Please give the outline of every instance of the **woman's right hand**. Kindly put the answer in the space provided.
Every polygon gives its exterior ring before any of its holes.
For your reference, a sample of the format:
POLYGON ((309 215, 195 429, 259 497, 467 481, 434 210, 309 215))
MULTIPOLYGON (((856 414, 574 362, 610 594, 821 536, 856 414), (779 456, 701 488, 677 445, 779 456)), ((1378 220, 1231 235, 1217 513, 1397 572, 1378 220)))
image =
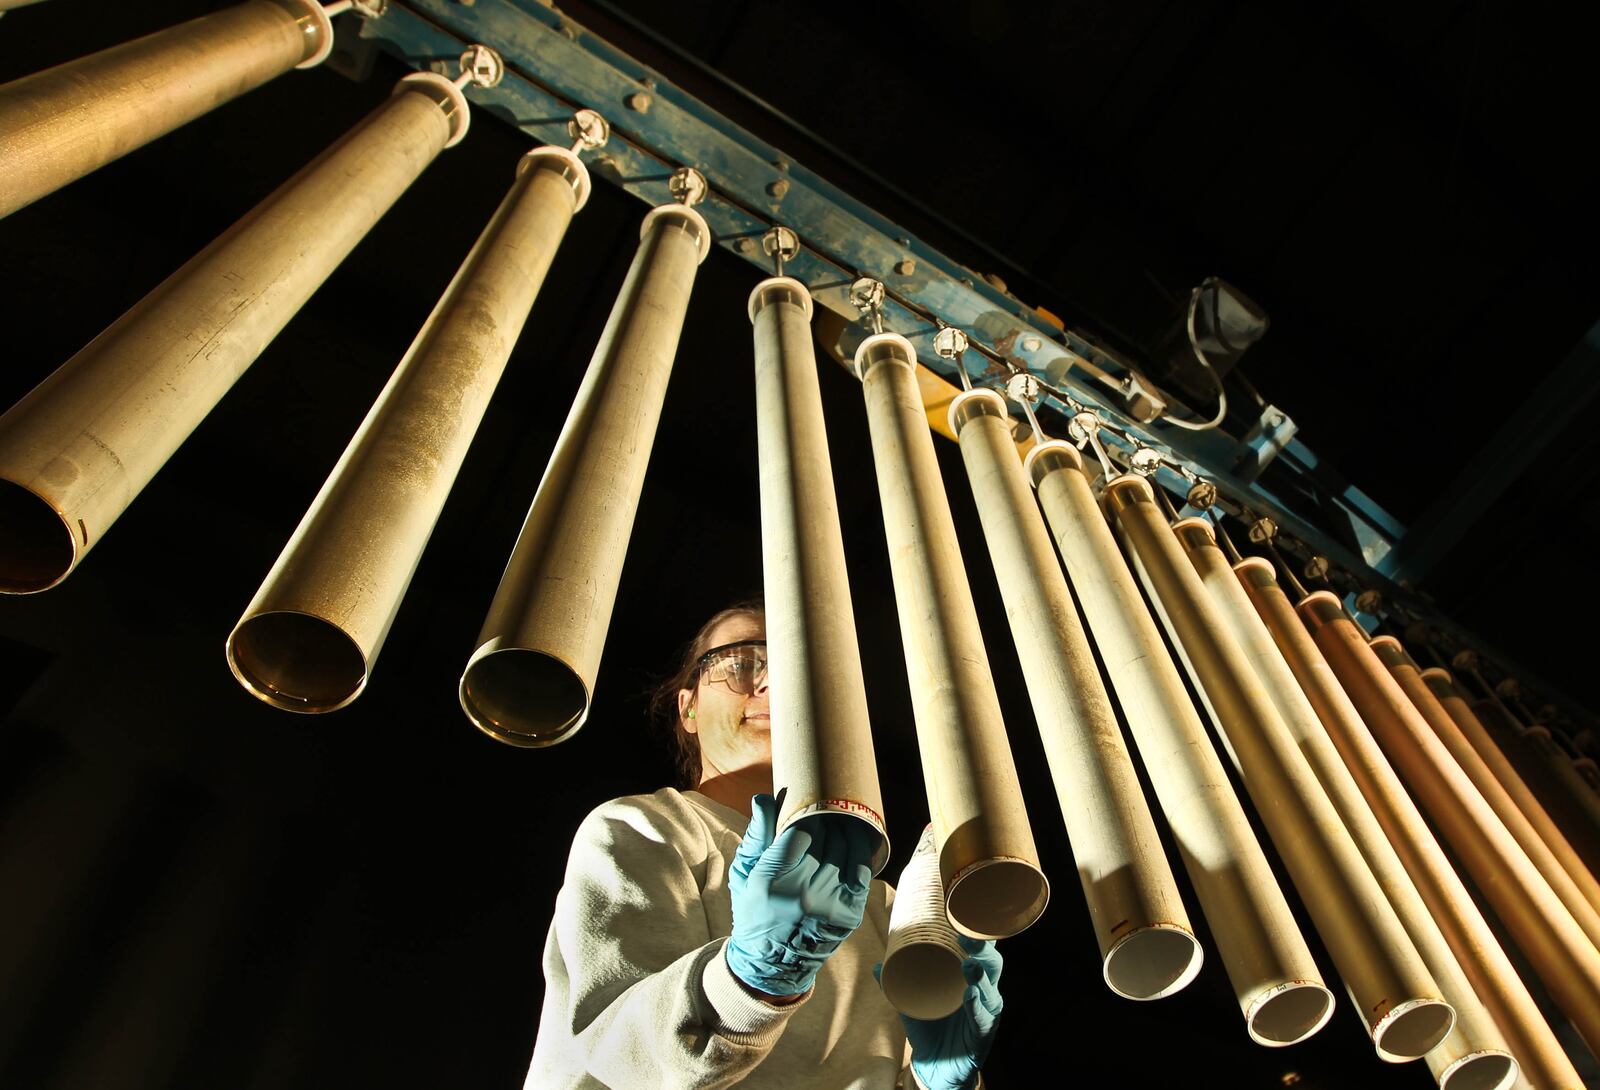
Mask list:
POLYGON ((824 814, 775 834, 782 793, 777 798, 762 793, 753 797, 751 821, 731 864, 729 880, 733 911, 733 933, 726 945, 726 962, 735 976, 751 988, 775 997, 799 996, 810 989, 824 962, 862 921, 870 887, 870 860, 875 844, 871 831, 858 819, 824 814))

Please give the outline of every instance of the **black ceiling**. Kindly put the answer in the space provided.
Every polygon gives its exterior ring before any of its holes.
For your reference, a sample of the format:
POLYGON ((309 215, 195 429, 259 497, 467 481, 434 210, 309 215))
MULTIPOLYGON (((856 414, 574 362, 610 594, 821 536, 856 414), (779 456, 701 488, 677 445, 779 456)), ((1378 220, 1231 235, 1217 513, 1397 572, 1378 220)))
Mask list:
MULTIPOLYGON (((641 205, 604 184, 572 226, 365 694, 347 711, 305 720, 258 705, 227 674, 221 642, 504 190, 526 138, 482 116, 463 145, 442 155, 252 368, 80 569, 60 589, 0 606, 0 1086, 59 1087, 520 1086, 541 995, 537 960, 568 841, 583 812, 607 797, 659 786, 669 766, 643 724, 643 692, 704 614, 761 584, 745 296, 758 273, 721 251, 702 267, 629 556, 591 723, 552 751, 515 752, 472 731, 456 707, 454 684, 633 248, 641 205)), ((1404 519, 1419 513, 1600 314, 1589 124, 1596 112, 1586 29, 1522 5, 882 4, 841 7, 732 3, 629 6, 633 18, 833 145, 793 133, 608 10, 573 4, 570 12, 974 268, 1000 273, 1019 296, 1137 349, 1164 319, 1168 296, 1216 273, 1264 303, 1274 327, 1243 364, 1258 388, 1299 422, 1306 442, 1404 519)), ((290 74, 0 223, 0 314, 7 330, 0 404, 9 405, 380 101, 402 69, 390 61, 359 85, 325 70, 290 74)), ((1429 1086, 1424 1069, 1377 1064, 1347 1008, 1318 1039, 1284 1052, 1249 1045, 1216 958, 1183 996, 1135 1007, 1106 992, 1000 602, 954 447, 940 455, 1054 900, 1044 924, 1008 943, 1006 1024, 989 1069, 994 1086, 1018 1086, 1040 1058, 1092 1085, 1154 1086, 1199 1069, 1232 1086, 1429 1086)), ((1592 490, 1596 431, 1579 419, 1505 499, 1516 519, 1484 519, 1432 587, 1446 608, 1579 680, 1588 645, 1563 639, 1581 554, 1600 525, 1592 490)), ((830 367, 822 383, 898 871, 925 814, 859 387, 830 367)), ((55 0, 0 17, 0 82, 222 6, 201 0, 111 5, 55 0)))

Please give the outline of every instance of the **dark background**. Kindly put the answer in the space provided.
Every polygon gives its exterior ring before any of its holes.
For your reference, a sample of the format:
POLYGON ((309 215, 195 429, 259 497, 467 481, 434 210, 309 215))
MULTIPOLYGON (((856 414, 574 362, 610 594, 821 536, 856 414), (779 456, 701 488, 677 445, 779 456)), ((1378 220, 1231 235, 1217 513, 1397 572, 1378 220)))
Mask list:
MULTIPOLYGON (((499 573, 636 243, 640 204, 603 183, 572 226, 364 694, 350 709, 311 719, 271 710, 243 693, 225 667, 222 641, 505 189, 526 137, 480 114, 464 144, 443 154, 263 355, 72 577, 49 594, 0 601, 0 1082, 7 1087, 521 1086, 542 996, 538 959, 572 829, 596 803, 666 783, 670 766, 643 699, 704 615, 761 585, 749 332, 743 301, 760 273, 720 249, 701 268, 639 513, 589 725, 565 745, 531 753, 496 744, 465 723, 454 691, 499 573)), ((1598 317, 1591 36, 1557 9, 1447 0, 1410 4, 1107 3, 631 6, 636 17, 838 147, 830 153, 730 97, 726 111, 973 268, 1001 273, 1018 295, 1136 349, 1151 340, 1187 287, 1215 272, 1261 301, 1275 326, 1243 365, 1257 387, 1301 424, 1303 439, 1403 520, 1414 519, 1598 317)), ((403 69, 386 58, 365 83, 322 70, 292 73, 0 222, 0 404, 9 405, 379 102, 403 69)), ((1114 998, 1099 979, 1098 957, 955 446, 938 445, 1053 899, 1042 924, 1005 944, 1007 1015, 987 1072, 996 1088, 1026 1085, 1031 1063, 1079 1085, 1155 1086, 1197 1077, 1236 1087, 1429 1086, 1425 1067, 1379 1064, 1347 1002, 1311 1042, 1278 1052, 1251 1045, 1191 894, 1187 899, 1210 955, 1200 979, 1179 997, 1141 1006, 1114 998)), ((1583 696, 1590 641, 1568 638, 1565 610, 1594 606, 1580 561, 1600 523, 1593 487, 1597 432, 1580 413, 1506 495, 1425 585, 1449 613, 1536 660, 1583 696)), ((897 873, 926 817, 864 417, 857 384, 824 360, 822 384, 897 873)), ((0 18, 0 79, 10 79, 216 8, 206 0, 125 5, 56 0, 0 18)), ((726 92, 599 10, 567 10, 723 107, 726 92)))

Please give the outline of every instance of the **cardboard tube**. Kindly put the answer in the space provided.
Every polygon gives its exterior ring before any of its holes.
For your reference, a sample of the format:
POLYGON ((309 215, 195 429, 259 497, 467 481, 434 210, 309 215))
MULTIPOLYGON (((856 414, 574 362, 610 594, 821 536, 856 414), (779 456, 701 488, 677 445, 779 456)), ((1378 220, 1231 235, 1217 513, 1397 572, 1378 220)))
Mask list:
POLYGON ((1335 1006, 1219 760, 1089 486, 1078 453, 1067 443, 1049 440, 1030 451, 1025 467, 1034 483, 1085 618, 1213 934, 1252 1039, 1267 1046, 1289 1045, 1308 1037, 1325 1025, 1335 1006))
POLYGON ((1038 919, 1048 900, 1049 886, 1042 872, 989 667, 915 375, 916 355, 910 343, 895 333, 881 333, 864 339, 854 357, 862 381, 923 771, 951 924, 967 935, 990 940, 1020 933, 1038 919))
POLYGON ((967 985, 961 968, 967 955, 960 947, 956 930, 948 923, 934 828, 927 825, 895 889, 880 980, 884 995, 899 1012, 914 1018, 930 1020, 946 1017, 962 1004, 967 985))
POLYGON ((544 747, 570 738, 586 720, 647 466, 697 268, 711 250, 712 234, 702 217, 688 206, 669 204, 652 209, 641 223, 641 241, 539 486, 459 686, 461 706, 474 725, 497 740, 522 747, 544 747))
MULTIPOLYGON (((1403 928, 1424 966, 1458 1016, 1453 1030, 1425 1059, 1440 1085, 1493 1087, 1514 1082, 1518 1071, 1505 1039, 1471 985, 1386 832, 1331 739, 1312 698, 1287 660, 1295 648, 1280 647, 1263 614, 1261 602, 1271 592, 1296 628, 1301 628, 1277 585, 1271 561, 1255 556, 1230 566, 1215 545, 1202 543, 1190 549, 1190 558, 1261 679, 1290 732, 1292 742, 1305 759, 1361 853, 1393 911, 1394 923, 1403 928)), ((1198 535, 1182 534, 1188 547, 1198 535)), ((1302 627, 1302 642, 1311 644, 1302 627)))
POLYGON ((589 194, 589 173, 573 152, 547 146, 528 153, 519 165, 515 182, 403 358, 228 639, 226 649, 230 669, 247 691, 273 706, 299 712, 327 712, 346 705, 362 692, 474 435, 571 219, 589 194))
POLYGON ((240 4, 0 86, 0 219, 287 71, 320 63, 332 49, 333 28, 319 0, 249 0, 240 4))
POLYGON ((1454 1021, 1454 1011, 1444 1002, 1380 887, 1280 715, 1253 660, 1235 636, 1231 615, 1217 606, 1194 568, 1208 564, 1214 582, 1218 571, 1237 585, 1204 520, 1188 519, 1169 529, 1148 485, 1138 488, 1116 482, 1107 488, 1108 503, 1152 592, 1169 619, 1172 629, 1216 713, 1218 729, 1228 738, 1247 789, 1321 936, 1353 997, 1380 1058, 1393 1062, 1418 1059, 1444 1039, 1454 1021))
POLYGON ((1497 736, 1497 742, 1526 782, 1541 798, 1592 874, 1600 874, 1600 799, 1582 778, 1546 726, 1538 723, 1525 723, 1511 712, 1497 699, 1487 698, 1470 702, 1473 712, 1481 723, 1497 736))
MULTIPOLYGON (((1435 734, 1423 716, 1331 592, 1315 592, 1297 607, 1319 648, 1387 758, 1406 781, 1421 806, 1512 935, 1566 1015, 1593 1049, 1600 1043, 1600 958, 1585 934, 1435 734)), ((1533 1072, 1536 1059, 1517 1051, 1513 1027, 1501 1023, 1520 1061, 1533 1072)))
POLYGON ((1005 400, 993 390, 977 389, 960 394, 949 407, 950 424, 958 439, 1009 620, 1100 950, 1104 979, 1114 992, 1132 999, 1154 999, 1179 991, 1198 974, 1203 956, 1175 884, 1118 723, 1013 440, 1005 400))
MULTIPOLYGON (((1497 814, 1508 799, 1525 824, 1563 871, 1591 911, 1600 909, 1600 885, 1571 843, 1468 705, 1448 671, 1440 668, 1422 669, 1421 676, 1456 728, 1451 737, 1440 736, 1453 753, 1468 774, 1493 806, 1498 799, 1497 814)), ((1520 826, 1507 822, 1515 836, 1520 826)))
POLYGON ((1500 827, 1507 831, 1523 856, 1530 860, 1589 940, 1592 952, 1600 959, 1600 916, 1553 852, 1461 732, 1418 668, 1395 638, 1379 636, 1370 641, 1373 651, 1388 669, 1480 797, 1493 811, 1500 827))
POLYGON ((871 867, 876 874, 888 863, 889 850, 826 432, 811 332, 812 300, 804 284, 779 276, 758 283, 747 304, 754 335, 757 425, 774 785, 786 790, 778 828, 830 813, 866 823, 878 837, 871 867))
MULTIPOLYGON (((1425 1059, 1443 1086, 1445 1072, 1482 1071, 1482 1060, 1460 1068, 1462 1061, 1495 1048, 1492 1042, 1498 1035, 1521 1068, 1524 1084, 1565 1088, 1581 1085, 1578 1075, 1468 892, 1276 579, 1270 565, 1248 559, 1234 569, 1327 733, 1328 739, 1406 872, 1425 909, 1395 901, 1397 909, 1445 995, 1457 1009, 1457 1024, 1451 1035, 1425 1059), (1493 1020, 1493 1036, 1482 1023, 1484 1012, 1493 1020), (1435 934, 1445 942, 1446 950, 1439 949, 1435 934)), ((1337 599, 1327 592, 1317 592, 1339 609, 1337 599)), ((1392 888, 1404 899, 1406 890, 1396 882, 1392 888)))
POLYGON ((421 73, 402 78, 391 98, 144 298, 0 418, 0 593, 32 593, 52 587, 68 575, 213 407, 406 188, 466 126, 466 101, 449 80, 421 73))

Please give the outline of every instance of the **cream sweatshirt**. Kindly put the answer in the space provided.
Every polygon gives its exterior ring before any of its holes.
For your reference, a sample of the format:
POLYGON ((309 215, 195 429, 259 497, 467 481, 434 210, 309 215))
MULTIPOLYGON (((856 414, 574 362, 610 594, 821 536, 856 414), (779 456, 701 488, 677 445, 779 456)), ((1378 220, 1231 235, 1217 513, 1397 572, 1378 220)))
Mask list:
POLYGON ((546 990, 526 1090, 713 1090, 735 1086, 756 1090, 893 1090, 914 1087, 902 1024, 871 975, 872 966, 884 956, 892 889, 875 879, 862 924, 825 963, 810 994, 790 1005, 775 1005, 753 994, 730 973, 722 952, 733 921, 727 871, 750 819, 696 792, 665 788, 652 794, 615 799, 590 812, 576 833, 543 956, 546 990))

